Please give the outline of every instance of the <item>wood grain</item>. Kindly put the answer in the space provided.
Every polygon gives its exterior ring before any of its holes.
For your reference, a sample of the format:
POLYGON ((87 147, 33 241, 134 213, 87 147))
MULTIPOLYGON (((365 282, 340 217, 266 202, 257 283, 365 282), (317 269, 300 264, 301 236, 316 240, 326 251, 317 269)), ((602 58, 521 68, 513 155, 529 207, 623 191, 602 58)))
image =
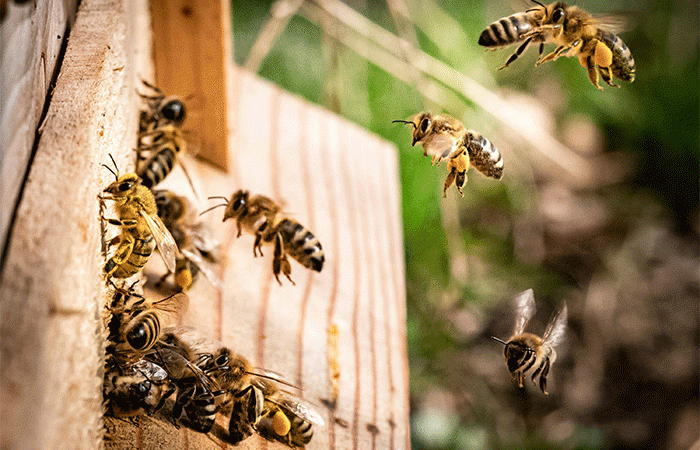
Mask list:
POLYGON ((101 336, 99 317, 103 303, 102 259, 100 251, 100 226, 97 196, 111 175, 101 167, 112 153, 123 170, 128 167, 125 157, 134 145, 136 128, 135 99, 131 71, 127 64, 132 58, 126 37, 129 33, 129 2, 120 0, 84 0, 81 4, 49 108, 12 231, 0 287, 0 397, 1 449, 47 449, 99 448, 102 440, 102 383, 101 376, 104 341, 101 336))

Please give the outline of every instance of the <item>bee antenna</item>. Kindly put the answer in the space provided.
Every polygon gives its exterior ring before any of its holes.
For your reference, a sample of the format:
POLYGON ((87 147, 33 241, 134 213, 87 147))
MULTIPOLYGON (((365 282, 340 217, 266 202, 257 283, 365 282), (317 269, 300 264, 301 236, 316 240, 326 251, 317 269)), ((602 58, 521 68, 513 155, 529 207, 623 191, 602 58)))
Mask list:
POLYGON ((208 200, 217 199, 223 199, 224 201, 228 201, 226 197, 222 196, 212 196, 207 198, 208 200))
POLYGON ((492 336, 491 337, 492 339, 497 341, 498 342, 502 343, 503 345, 507 345, 507 342, 504 341, 496 337, 492 336))
POLYGON ((415 130, 416 126, 415 123, 411 122, 412 121, 400 120, 393 120, 392 123, 398 123, 411 124, 414 128, 415 130))
MULTIPOLYGON (((111 169, 108 165, 104 164, 102 164, 102 166, 108 169, 115 177, 118 181, 118 176, 116 172, 111 169)), ((110 156, 111 158, 111 155, 110 156)), ((116 168, 116 165, 115 166, 116 168)))
POLYGON ((531 0, 535 3, 543 8, 545 16, 545 19, 547 16, 547 10, 546 6, 541 3, 540 2, 536 0, 531 0))
POLYGON ((228 206, 228 203, 224 204, 221 204, 213 206, 207 209, 201 213, 200 212, 200 216, 219 207, 223 207, 228 206))

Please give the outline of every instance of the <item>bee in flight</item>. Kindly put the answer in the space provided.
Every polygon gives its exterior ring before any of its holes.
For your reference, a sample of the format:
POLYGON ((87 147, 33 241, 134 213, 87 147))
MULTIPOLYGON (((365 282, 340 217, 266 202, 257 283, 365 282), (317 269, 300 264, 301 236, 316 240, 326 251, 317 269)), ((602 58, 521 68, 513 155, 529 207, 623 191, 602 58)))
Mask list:
POLYGON ((179 97, 173 96, 166 97, 162 91, 157 87, 142 79, 143 84, 155 94, 152 95, 139 93, 139 96, 143 99, 146 104, 146 108, 140 110, 139 121, 139 130, 141 133, 150 131, 164 125, 173 125, 178 127, 182 125, 186 117, 186 109, 184 103, 179 97))
POLYGON ((255 257, 259 251, 262 257, 262 243, 274 246, 273 261, 273 273, 280 284, 279 273, 284 274, 291 283, 295 284, 291 278, 291 265, 287 258, 287 254, 307 268, 319 272, 321 271, 325 260, 325 254, 317 237, 305 227, 293 219, 285 216, 281 211, 281 207, 270 198, 262 195, 251 196, 248 191, 240 190, 233 194, 229 201, 224 197, 210 197, 210 199, 223 199, 226 203, 216 205, 203 212, 202 214, 219 207, 226 207, 223 220, 235 219, 237 223, 238 237, 240 237, 243 229, 250 233, 255 235, 254 252, 255 257))
POLYGON ((567 321, 567 308, 565 304, 549 323, 542 337, 524 331, 526 325, 535 312, 534 290, 530 289, 518 295, 515 300, 516 322, 512 337, 506 342, 494 337, 493 339, 505 345, 504 354, 507 366, 512 375, 513 380, 517 381, 519 387, 523 388, 523 381, 527 372, 533 369, 531 380, 537 385, 536 379, 539 375, 539 386, 543 393, 548 395, 546 388, 548 373, 557 356, 554 349, 562 340, 565 333, 567 321))
MULTIPOLYGON (((154 190, 153 194, 157 205, 158 215, 175 240, 179 250, 176 260, 176 268, 174 274, 176 288, 181 291, 189 289, 196 277, 201 272, 216 287, 220 287, 220 282, 212 266, 219 262, 219 244, 206 224, 197 221, 191 202, 186 198, 168 190, 154 190)), ((167 272, 155 285, 160 286, 171 273, 167 272)))
POLYGON ((580 63, 586 70, 591 83, 597 88, 603 90, 598 83, 599 75, 611 87, 620 87, 612 82, 613 77, 628 82, 635 81, 635 64, 631 52, 621 39, 613 32, 615 24, 613 19, 597 18, 578 7, 561 2, 556 2, 546 5, 533 0, 538 6, 529 9, 495 21, 481 33, 478 44, 487 47, 497 47, 510 45, 516 43, 520 44, 501 69, 506 67, 520 56, 531 43, 539 43, 539 57, 535 65, 558 59, 561 55, 578 57, 580 63), (544 44, 556 44, 556 48, 548 55, 544 55, 544 44))
POLYGON ((500 153, 492 143, 476 131, 466 129, 460 121, 448 115, 434 115, 429 112, 422 112, 414 116, 411 121, 401 120, 394 120, 393 123, 403 123, 412 125, 413 129, 412 147, 417 143, 422 145, 424 150, 424 156, 431 156, 433 165, 438 164, 444 159, 448 159, 448 167, 449 173, 444 185, 444 197, 448 188, 455 183, 459 192, 463 196, 463 189, 467 179, 466 173, 470 165, 486 176, 497 179, 501 179, 503 174, 503 161, 500 153))
POLYGON ((119 219, 107 219, 108 223, 119 226, 122 232, 110 241, 109 245, 118 245, 116 250, 106 263, 104 269, 108 277, 121 278, 127 278, 137 273, 145 264, 152 253, 154 244, 158 249, 169 271, 174 271, 176 266, 175 257, 178 252, 177 246, 172 236, 157 214, 157 209, 154 197, 150 190, 141 184, 141 180, 137 174, 129 173, 119 176, 115 161, 110 155, 117 171, 113 171, 109 166, 103 165, 114 175, 116 180, 103 190, 109 196, 103 196, 100 200, 112 200, 114 204, 119 219))

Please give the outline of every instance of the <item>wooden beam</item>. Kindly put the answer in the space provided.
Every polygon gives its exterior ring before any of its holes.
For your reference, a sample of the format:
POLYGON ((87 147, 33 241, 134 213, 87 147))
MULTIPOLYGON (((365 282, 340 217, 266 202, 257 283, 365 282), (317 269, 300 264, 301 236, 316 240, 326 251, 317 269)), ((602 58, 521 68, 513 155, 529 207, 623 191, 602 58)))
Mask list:
POLYGON ((168 95, 177 95, 188 100, 187 118, 183 126, 188 132, 188 139, 193 152, 222 169, 228 169, 226 89, 227 78, 226 67, 232 58, 229 2, 218 0, 151 0, 151 19, 153 35, 153 55, 156 84, 168 95))

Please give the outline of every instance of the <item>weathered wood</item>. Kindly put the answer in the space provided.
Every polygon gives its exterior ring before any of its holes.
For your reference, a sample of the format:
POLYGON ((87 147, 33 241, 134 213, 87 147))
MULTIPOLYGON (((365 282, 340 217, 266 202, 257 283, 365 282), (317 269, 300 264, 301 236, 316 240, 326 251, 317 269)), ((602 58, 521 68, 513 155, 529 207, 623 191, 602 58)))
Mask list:
POLYGON ((127 62, 132 60, 128 46, 129 23, 128 0, 83 0, 71 36, 12 231, 0 287, 0 447, 4 449, 50 449, 100 448, 102 439, 102 381, 101 376, 104 341, 101 337, 99 316, 103 302, 102 259, 100 251, 100 228, 97 196, 112 176, 101 167, 112 153, 124 169, 128 167, 125 157, 135 144, 136 121, 133 76, 127 62))
POLYGON ((227 137, 226 78, 226 66, 232 59, 230 20, 229 13, 230 3, 222 0, 151 0, 151 10, 153 37, 153 58, 155 65, 155 82, 166 93, 188 98, 187 118, 184 127, 194 135, 193 150, 199 156, 226 170, 227 137))
POLYGON ((61 0, 18 4, 9 1, 6 17, 0 24, 0 117, 0 249, 4 246, 10 223, 27 169, 37 129, 62 44, 67 38, 67 24, 75 17, 75 3, 61 0))

